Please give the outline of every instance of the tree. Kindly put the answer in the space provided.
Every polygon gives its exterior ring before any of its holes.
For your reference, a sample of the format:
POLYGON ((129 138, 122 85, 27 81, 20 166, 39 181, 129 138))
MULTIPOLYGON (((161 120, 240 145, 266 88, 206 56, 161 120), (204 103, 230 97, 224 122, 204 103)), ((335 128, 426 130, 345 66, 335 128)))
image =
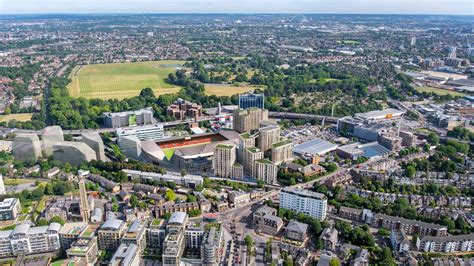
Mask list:
POLYGON ((182 169, 180 173, 182 177, 184 177, 188 174, 186 170, 184 169, 182 169))
POLYGON ((117 204, 113 204, 111 209, 113 213, 114 212, 117 212, 119 210, 119 206, 117 204))
POLYGON ((336 258, 331 258, 329 265, 332 266, 340 266, 340 261, 336 258))
POLYGON ((40 218, 38 221, 37 219, 36 226, 45 226, 49 224, 47 220, 44 218, 40 218))
POLYGON ((392 253, 391 249, 387 247, 385 247, 382 249, 381 256, 381 265, 388 266, 392 266, 397 265, 392 253))
POLYGON ((165 198, 169 201, 173 201, 176 197, 176 196, 173 190, 169 189, 168 189, 165 194, 165 198))
POLYGON ((49 223, 58 223, 62 225, 66 224, 65 223, 64 219, 63 221, 59 216, 56 216, 52 217, 49 221, 49 223))
POLYGON ((186 201, 189 202, 195 202, 197 201, 197 197, 191 194, 188 194, 187 197, 186 201))
POLYGON ((412 166, 410 165, 406 167, 405 170, 405 176, 409 177, 410 178, 414 177, 416 173, 416 169, 412 166))
POLYGON ((439 143, 439 137, 436 133, 432 132, 430 132, 427 136, 426 138, 427 142, 434 146, 438 145, 439 143))

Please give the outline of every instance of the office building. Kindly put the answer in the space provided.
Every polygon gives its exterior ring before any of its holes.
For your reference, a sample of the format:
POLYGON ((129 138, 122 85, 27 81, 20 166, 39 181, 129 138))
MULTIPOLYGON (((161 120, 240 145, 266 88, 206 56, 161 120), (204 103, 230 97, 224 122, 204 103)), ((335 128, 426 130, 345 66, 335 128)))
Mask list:
POLYGON ((31 160, 35 161, 42 156, 42 152, 41 143, 38 136, 35 134, 25 133, 17 134, 13 140, 12 145, 12 149, 13 155, 16 160, 26 161, 31 160))
POLYGON ((119 139, 125 137, 132 136, 136 137, 141 141, 152 140, 150 141, 160 140, 164 138, 164 128, 163 124, 158 124, 154 125, 144 126, 132 128, 117 128, 116 131, 117 136, 119 139))
POLYGON ((7 198, 0 202, 0 221, 15 220, 20 212, 21 211, 21 207, 20 202, 18 198, 7 198))
POLYGON ((263 151, 265 155, 266 153, 267 155, 267 151, 271 150, 273 144, 279 142, 280 138, 280 127, 276 125, 272 126, 267 126, 259 129, 259 133, 258 144, 259 149, 263 151))
POLYGON ((134 244, 128 243, 122 243, 117 249, 109 263, 110 266, 135 266, 140 265, 140 255, 138 246, 134 244))
POLYGON ((222 265, 221 261, 224 252, 225 240, 223 236, 223 229, 221 224, 217 224, 209 227, 206 231, 204 235, 201 247, 201 256, 202 264, 200 265, 207 266, 215 266, 222 265))
POLYGON ((111 128, 115 128, 132 126, 152 124, 153 122, 153 108, 145 108, 140 110, 123 112, 113 113, 104 113, 105 126, 111 128))
POLYGON ((81 237, 72 244, 70 248, 66 250, 67 256, 74 265, 94 265, 97 261, 99 253, 97 242, 97 237, 81 237))
POLYGON ((264 158, 263 152, 260 149, 253 147, 249 148, 246 148, 243 153, 243 164, 244 172, 248 173, 251 177, 256 178, 257 174, 255 161, 264 158))
POLYGON ((85 185, 85 180, 83 179, 82 178, 79 182, 80 202, 80 209, 81 215, 83 222, 87 223, 89 221, 90 217, 90 211, 88 199, 88 196, 85 185))
POLYGON ((244 110, 240 109, 234 110, 233 115, 233 129, 239 133, 243 133, 258 129, 261 121, 268 120, 268 110, 256 108, 251 108, 244 110))
POLYGON ((243 94, 239 95, 239 109, 243 109, 256 108, 264 109, 265 97, 263 93, 261 94, 247 93, 249 94, 243 94))
POLYGON ((255 161, 256 177, 257 180, 259 180, 263 181, 268 184, 275 184, 276 182, 277 176, 277 172, 278 170, 276 165, 267 159, 263 158, 255 161))
POLYGON ((119 247, 122 238, 125 232, 126 226, 124 222, 114 218, 112 218, 105 221, 100 227, 98 231, 98 246, 100 250, 104 250, 111 251, 115 250, 119 247))
POLYGON ((291 160, 293 152, 293 144, 291 140, 287 139, 288 140, 283 140, 275 143, 272 145, 271 154, 271 159, 273 163, 278 164, 291 160))
POLYGON ((292 188, 293 187, 285 187, 280 193, 280 208, 291 210, 296 212, 305 214, 317 219, 321 220, 325 220, 327 213, 327 198, 324 194, 313 192, 308 190, 292 188))
POLYGON ((89 147, 95 151, 97 160, 104 161, 106 160, 104 144, 102 139, 98 132, 88 132, 86 133, 81 133, 82 138, 82 142, 86 143, 89 147))
POLYGON ((214 170, 214 174, 219 177, 228 178, 232 178, 232 168, 236 161, 236 147, 233 145, 218 144, 214 149, 213 166, 214 170))
POLYGON ((52 223, 48 226, 33 227, 29 224, 17 224, 13 230, 5 230, 0 232, 0 257, 9 257, 23 255, 30 255, 34 254, 59 251, 60 247, 59 232, 61 228, 61 225, 57 223, 52 223))

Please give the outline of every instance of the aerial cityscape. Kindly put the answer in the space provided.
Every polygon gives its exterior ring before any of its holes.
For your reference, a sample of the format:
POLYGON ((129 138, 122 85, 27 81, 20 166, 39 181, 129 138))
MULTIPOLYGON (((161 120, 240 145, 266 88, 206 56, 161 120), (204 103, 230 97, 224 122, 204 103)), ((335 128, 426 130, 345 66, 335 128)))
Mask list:
MULTIPOLYGON (((392 0, 385 7, 355 14, 343 12, 334 3, 333 10, 313 11, 319 5, 297 0, 291 8, 277 0, 274 7, 250 9, 248 1, 243 1, 242 8, 225 12, 215 6, 219 1, 189 1, 189 8, 175 11, 183 1, 158 9, 149 7, 159 5, 159 1, 139 1, 137 9, 125 10, 132 1, 118 1, 117 6, 99 5, 96 10, 86 8, 88 0, 70 10, 47 6, 58 1, 13 3, 0 2, 0 266, 88 266, 269 265, 366 266, 371 265, 474 266, 474 81, 474 16, 447 8, 444 14, 439 0, 435 7, 409 12, 397 9, 392 0)), ((234 8, 227 0, 222 0, 224 8, 234 8)))

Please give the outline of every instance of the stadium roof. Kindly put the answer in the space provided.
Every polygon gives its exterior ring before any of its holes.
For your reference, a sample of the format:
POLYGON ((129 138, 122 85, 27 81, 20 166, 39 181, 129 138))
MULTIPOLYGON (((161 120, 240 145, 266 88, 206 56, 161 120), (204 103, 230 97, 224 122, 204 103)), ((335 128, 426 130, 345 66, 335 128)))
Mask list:
POLYGON ((294 153, 301 154, 299 155, 304 154, 306 153, 314 155, 322 155, 331 151, 335 150, 338 146, 339 145, 320 139, 314 139, 309 141, 308 141, 301 144, 297 145, 293 148, 294 153))

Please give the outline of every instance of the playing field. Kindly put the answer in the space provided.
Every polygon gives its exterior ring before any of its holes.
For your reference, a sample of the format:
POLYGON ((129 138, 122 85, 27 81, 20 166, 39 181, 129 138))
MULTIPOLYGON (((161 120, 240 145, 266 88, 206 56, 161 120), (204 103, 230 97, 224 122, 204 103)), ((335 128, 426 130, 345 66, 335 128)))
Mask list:
POLYGON ((164 82, 168 75, 175 72, 185 61, 167 60, 161 61, 154 61, 130 63, 104 64, 87 65, 78 67, 73 70, 70 77, 72 81, 68 86, 69 93, 73 97, 95 98, 108 99, 121 99, 138 95, 142 89, 148 87, 152 88, 157 96, 159 95, 178 92, 181 88, 164 82))
POLYGON ((19 114, 1 115, 0 116, 0 122, 7 122, 11 120, 16 120, 22 122, 30 121, 32 117, 33 114, 31 113, 19 113, 19 114))
POLYGON ((440 95, 447 95, 449 94, 453 96, 465 96, 465 94, 460 92, 448 90, 438 88, 430 87, 416 87, 415 89, 420 92, 426 92, 430 93, 431 92, 440 95))
POLYGON ((251 86, 249 85, 237 86, 230 84, 206 84, 205 87, 205 91, 206 95, 226 96, 230 96, 243 93, 254 90, 257 88, 263 89, 261 87, 251 86))

